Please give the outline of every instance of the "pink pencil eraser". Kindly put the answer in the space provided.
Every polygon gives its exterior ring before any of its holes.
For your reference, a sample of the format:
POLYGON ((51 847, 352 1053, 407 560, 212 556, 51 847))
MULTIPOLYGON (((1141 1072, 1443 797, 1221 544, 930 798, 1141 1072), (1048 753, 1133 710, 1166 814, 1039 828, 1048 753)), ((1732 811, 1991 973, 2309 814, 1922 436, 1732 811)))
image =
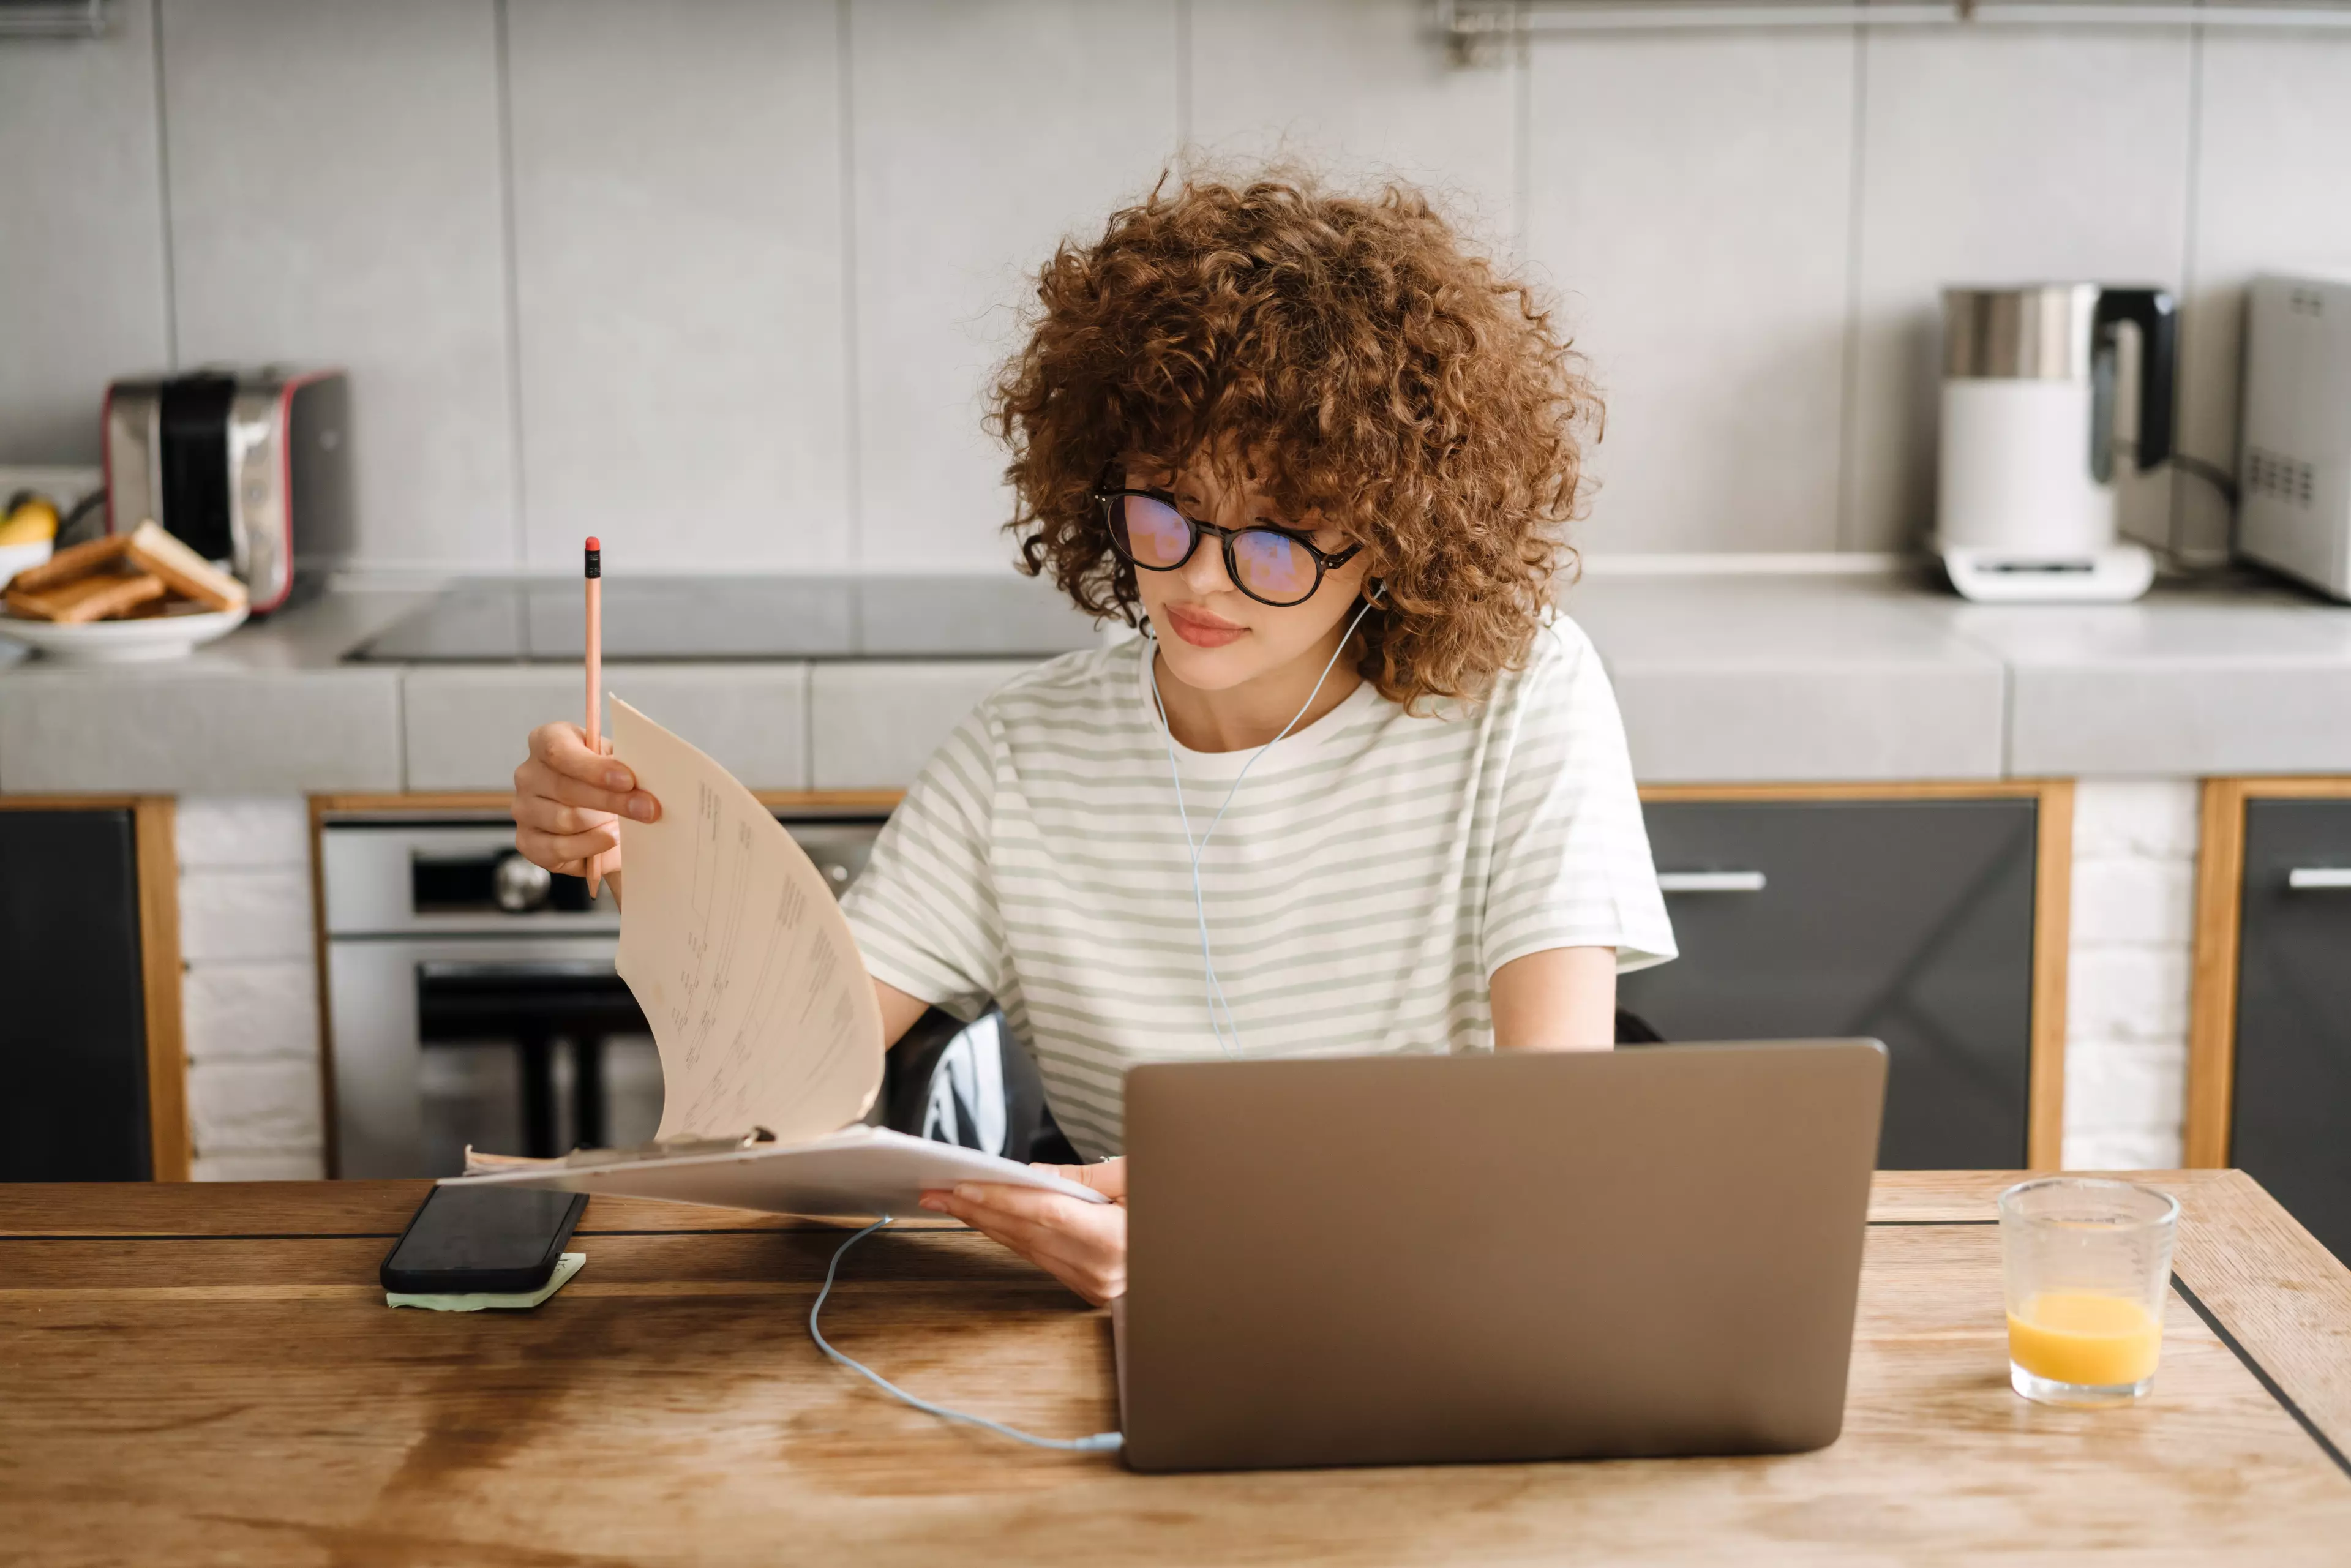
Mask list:
POLYGON ((590 551, 601 551, 600 540, 594 536, 590 536, 585 542, 585 548, 590 551))

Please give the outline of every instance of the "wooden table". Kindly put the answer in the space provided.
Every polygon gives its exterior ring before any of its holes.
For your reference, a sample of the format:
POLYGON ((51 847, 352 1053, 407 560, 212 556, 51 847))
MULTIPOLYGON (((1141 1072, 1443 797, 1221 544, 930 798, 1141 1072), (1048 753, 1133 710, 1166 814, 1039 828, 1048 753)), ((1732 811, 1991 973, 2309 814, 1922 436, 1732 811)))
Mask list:
MULTIPOLYGON (((536 1312, 455 1315, 385 1309, 374 1274, 423 1183, 0 1186, 0 1558, 28 1563, 586 1564, 640 1563, 1525 1562, 1600 1558, 1736 1563, 1917 1560, 2346 1563, 2351 1536, 2351 1276, 2239 1172, 2144 1176, 2184 1202, 2173 1301, 2155 1396, 2127 1410, 2073 1412, 2026 1404, 2008 1391, 1992 1199, 2007 1174, 1884 1174, 1876 1189, 1844 1436, 1827 1451, 1792 1457, 1139 1478, 1109 1457, 1036 1452, 902 1408, 818 1355, 805 1317, 839 1229, 758 1216, 597 1198, 577 1235, 584 1272, 536 1312)), ((851 1254, 826 1319, 836 1343, 931 1396, 1051 1433, 1083 1434, 1115 1425, 1105 1321, 1028 1267, 960 1228, 880 1234, 851 1254)))

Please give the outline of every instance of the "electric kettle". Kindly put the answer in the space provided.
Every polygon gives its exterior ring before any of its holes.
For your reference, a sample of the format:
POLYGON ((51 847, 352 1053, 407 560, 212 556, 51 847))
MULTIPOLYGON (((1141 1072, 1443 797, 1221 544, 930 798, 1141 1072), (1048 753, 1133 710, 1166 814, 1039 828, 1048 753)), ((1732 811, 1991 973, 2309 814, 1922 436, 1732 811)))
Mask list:
POLYGON ((1935 547, 1955 588, 1969 599, 1991 601, 2120 601, 2138 598, 2152 581, 2154 562, 2147 549, 2117 540, 2114 476, 2119 445, 2138 472, 2166 461, 2171 454, 2177 340, 2175 300, 2161 289, 2064 284, 1944 290, 1944 350, 1935 547), (2137 441, 2116 441, 2118 331, 2127 325, 2139 335, 2137 441))

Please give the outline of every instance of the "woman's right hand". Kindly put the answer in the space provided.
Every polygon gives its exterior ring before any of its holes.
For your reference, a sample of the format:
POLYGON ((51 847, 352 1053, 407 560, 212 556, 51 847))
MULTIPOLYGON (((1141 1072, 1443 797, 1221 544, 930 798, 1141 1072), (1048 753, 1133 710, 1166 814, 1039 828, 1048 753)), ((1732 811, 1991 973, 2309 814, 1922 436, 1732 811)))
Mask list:
POLYGON ((528 737, 528 756, 515 772, 511 813, 517 825, 516 847, 526 858, 553 873, 585 876, 590 857, 602 855, 600 871, 608 878, 620 871, 618 814, 650 822, 659 818, 660 805, 651 794, 636 789, 632 774, 611 757, 590 750, 582 728, 566 721, 539 726, 528 737))

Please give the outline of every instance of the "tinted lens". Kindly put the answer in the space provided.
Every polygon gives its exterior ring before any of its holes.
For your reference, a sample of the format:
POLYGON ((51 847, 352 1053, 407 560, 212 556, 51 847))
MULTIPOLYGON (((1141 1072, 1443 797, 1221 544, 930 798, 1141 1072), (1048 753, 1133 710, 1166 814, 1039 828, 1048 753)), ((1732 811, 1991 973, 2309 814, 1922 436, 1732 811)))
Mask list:
POLYGON ((1231 542, 1240 587, 1247 592, 1274 603, 1293 603, 1310 596, 1317 581, 1315 561, 1302 545, 1288 536, 1270 529, 1251 528, 1241 530, 1231 542))
POLYGON ((1173 507, 1156 500, 1130 495, 1113 497, 1108 512, 1115 541, 1137 565, 1156 570, 1168 570, 1181 564, 1190 553, 1193 535, 1187 521, 1173 507))

